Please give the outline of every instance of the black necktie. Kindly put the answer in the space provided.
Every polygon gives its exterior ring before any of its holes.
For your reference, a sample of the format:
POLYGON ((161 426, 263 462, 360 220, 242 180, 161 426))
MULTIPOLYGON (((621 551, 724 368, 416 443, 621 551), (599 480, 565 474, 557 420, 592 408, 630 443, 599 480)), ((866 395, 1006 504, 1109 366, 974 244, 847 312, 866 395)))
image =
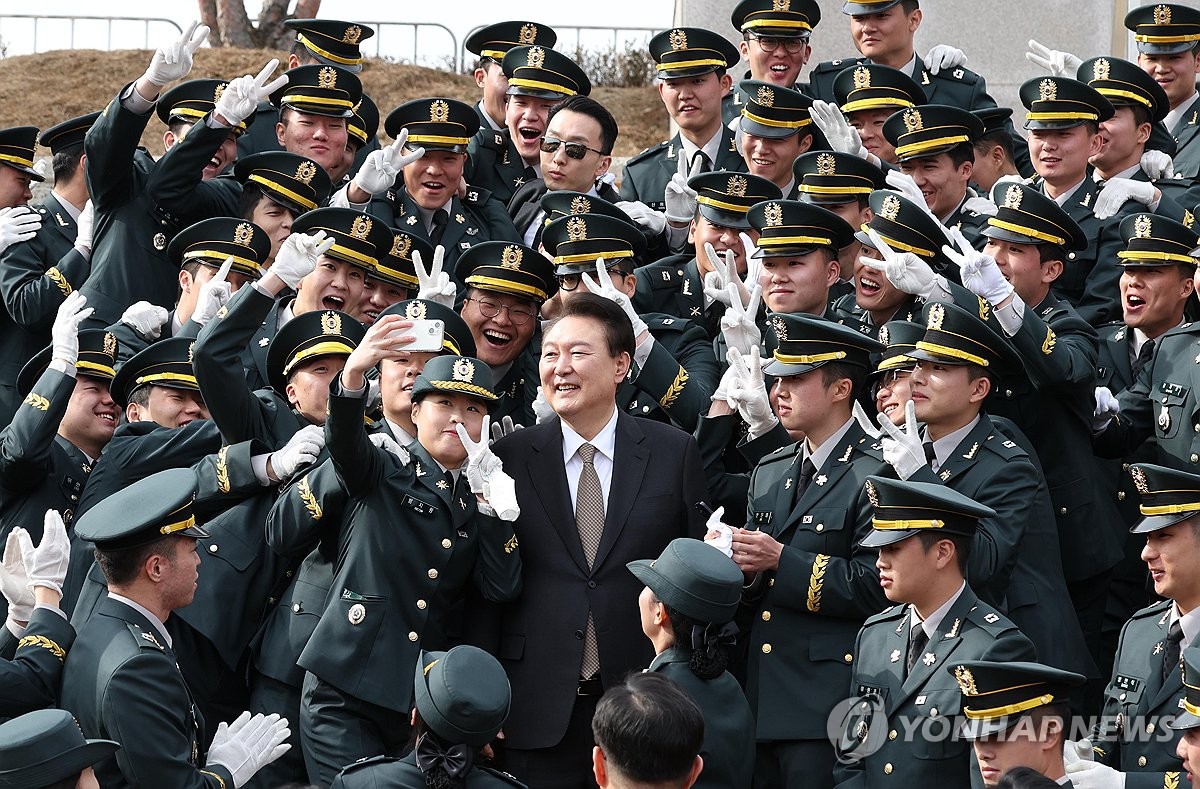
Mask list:
POLYGON ((1131 371, 1133 380, 1137 379, 1141 371, 1149 362, 1153 356, 1155 345, 1155 340, 1147 340, 1143 345, 1132 365, 1131 371))
POLYGON ((816 469, 810 458, 806 458, 801 465, 800 473, 797 484, 797 498, 802 495, 812 481, 816 473, 816 469))
POLYGON ((712 161, 706 153, 702 150, 697 150, 695 154, 692 156, 691 165, 691 169, 695 169, 696 160, 700 159, 700 173, 705 173, 713 171, 712 161))
POLYGON ((1169 628, 1164 652, 1162 670, 1162 680, 1164 687, 1172 671, 1178 672, 1183 634, 1180 620, 1176 619, 1169 628))
POLYGON ((926 459, 931 468, 937 464, 937 460, 932 441, 927 440, 923 442, 923 447, 926 459))
POLYGON ((909 644, 906 662, 906 677, 910 674, 916 663, 918 658, 924 651, 929 641, 929 639, 922 624, 910 625, 909 644))
POLYGON ((447 225, 449 220, 449 214, 443 209, 439 209, 434 212, 432 219, 433 223, 433 228, 430 237, 431 243, 435 246, 440 245, 447 225))

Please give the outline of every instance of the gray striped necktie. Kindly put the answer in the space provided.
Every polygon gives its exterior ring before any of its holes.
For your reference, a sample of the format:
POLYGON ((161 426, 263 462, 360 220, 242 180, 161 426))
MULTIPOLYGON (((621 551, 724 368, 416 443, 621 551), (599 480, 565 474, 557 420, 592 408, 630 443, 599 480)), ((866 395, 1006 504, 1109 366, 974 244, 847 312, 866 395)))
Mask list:
MULTIPOLYGON (((595 559, 604 529, 605 515, 603 493, 594 464, 596 448, 588 443, 583 443, 577 451, 584 464, 578 482, 576 509, 576 521, 585 558, 590 569, 595 559)), ((594 623, 589 610, 580 675, 586 679, 598 674, 600 666, 594 623)))

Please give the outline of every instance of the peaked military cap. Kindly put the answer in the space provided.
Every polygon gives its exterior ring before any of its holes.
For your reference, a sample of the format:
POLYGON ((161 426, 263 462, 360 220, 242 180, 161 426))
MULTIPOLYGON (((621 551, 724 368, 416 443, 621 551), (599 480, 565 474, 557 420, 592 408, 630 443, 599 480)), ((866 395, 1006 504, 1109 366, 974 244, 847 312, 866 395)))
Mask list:
POLYGON ((503 56, 502 69, 508 80, 507 95, 523 95, 552 100, 561 100, 573 95, 587 96, 591 91, 591 83, 583 69, 569 57, 555 50, 538 45, 513 47, 503 56))
POLYGON ((465 251, 460 257, 456 267, 457 278, 468 286, 490 291, 504 293, 540 302, 544 301, 557 291, 557 282, 551 262, 538 252, 522 244, 514 244, 501 241, 492 241, 478 244, 465 251))
POLYGON ((1130 464, 1129 473, 1141 498, 1140 512, 1143 517, 1130 531, 1135 534, 1143 534, 1162 529, 1193 517, 1200 512, 1200 476, 1172 468, 1146 463, 1130 464))
POLYGON ((476 346, 469 327, 459 314, 449 307, 433 301, 424 299, 411 299, 391 305, 380 313, 377 320, 390 315, 398 315, 410 320, 441 320, 444 328, 443 339, 443 352, 459 356, 476 356, 476 346))
POLYGON ((1124 106, 1140 106, 1147 110, 1153 124, 1162 121, 1170 110, 1170 103, 1165 91, 1149 74, 1136 64, 1116 57, 1097 57, 1083 62, 1077 72, 1077 78, 1095 89, 1115 107, 1124 106))
POLYGON ((1130 11, 1124 19, 1124 26, 1135 33, 1134 38, 1139 52, 1153 55, 1174 54, 1190 51, 1200 42, 1200 10, 1184 5, 1158 3, 1141 6, 1130 11))
POLYGON ((498 399, 498 395, 494 393, 494 377, 491 369, 487 364, 476 358, 465 356, 443 355, 427 361, 422 372, 417 378, 411 392, 411 398, 414 403, 427 394, 434 392, 445 392, 462 394, 490 402, 498 399))
POLYGON ((874 215, 869 223, 854 235, 862 244, 873 249, 874 245, 866 231, 867 227, 874 230, 893 249, 912 253, 929 263, 938 271, 954 265, 941 253, 941 247, 947 243, 944 228, 923 207, 919 207, 907 198, 893 191, 878 190, 870 194, 869 203, 874 215))
POLYGON ((793 172, 801 200, 818 205, 831 205, 842 204, 867 198, 872 191, 887 189, 886 174, 882 169, 867 161, 852 154, 823 150, 808 152, 796 159, 793 166, 793 172))
MULTIPOLYGON (((85 329, 78 333, 79 353, 75 366, 78 374, 84 375, 106 381, 112 381, 115 374, 115 366, 118 353, 118 341, 116 335, 105 330, 85 329)), ((47 368, 52 358, 52 346, 48 346, 37 353, 25 364, 17 375, 16 384, 17 392, 23 397, 31 392, 34 385, 47 368)))
POLYGON ((97 549, 104 551, 116 551, 148 544, 168 535, 205 539, 210 535, 197 525, 193 508, 198 483, 195 470, 188 468, 173 468, 155 473, 113 493, 85 512, 74 524, 75 534, 81 539, 94 543, 97 549))
POLYGON ((366 213, 349 208, 325 207, 305 213, 293 222, 292 233, 314 233, 320 229, 334 239, 334 245, 324 254, 329 257, 349 263, 372 272, 394 244, 392 230, 379 219, 366 213))
POLYGON ((786 138, 812 127, 810 110, 813 100, 801 92, 759 80, 744 80, 736 86, 746 97, 739 128, 744 132, 766 138, 786 138))
POLYGON ((37 141, 43 146, 50 148, 53 154, 57 154, 73 147, 82 145, 87 132, 99 117, 101 113, 97 111, 63 121, 41 132, 37 141))
POLYGON ((276 107, 292 109, 301 113, 333 117, 352 118, 355 106, 360 102, 362 94, 361 82, 355 74, 343 68, 329 65, 305 65, 287 71, 288 83, 271 94, 270 101, 276 107))
POLYGON ((808 38, 821 19, 821 8, 815 0, 741 0, 730 15, 733 27, 743 32, 751 32, 757 35, 768 37, 793 37, 808 38))
POLYGON ((1161 266, 1177 264, 1192 266, 1197 265, 1197 259, 1194 255, 1200 239, 1194 229, 1171 219, 1151 213, 1141 213, 1128 216, 1121 221, 1119 228, 1125 248, 1117 253, 1121 266, 1161 266))
POLYGON ((751 207, 747 215, 751 227, 760 233, 755 257, 789 256, 806 254, 818 248, 827 248, 836 253, 854 240, 854 230, 848 223, 835 213, 815 205, 793 200, 777 200, 759 203, 751 207))
POLYGON ((935 156, 949 151, 961 144, 971 144, 983 134, 983 125, 979 118, 967 110, 945 105, 926 104, 903 109, 890 116, 883 126, 883 135, 895 148, 898 161, 903 162, 919 158, 935 156))
POLYGON ((428 241, 410 233, 401 230, 389 229, 393 236, 393 244, 386 253, 379 255, 376 267, 371 271, 372 276, 411 291, 418 289, 420 284, 416 274, 413 252, 418 252, 425 266, 429 266, 434 256, 434 248, 428 241))
POLYGON ((375 138, 379 129, 380 116, 378 108, 371 98, 364 93, 359 102, 353 109, 353 113, 347 122, 347 130, 349 139, 356 142, 359 147, 365 145, 375 138))
POLYGON ((699 540, 690 538, 676 538, 670 542, 657 558, 632 561, 627 563, 628 568, 638 580, 648 587, 661 602, 697 622, 720 624, 733 620, 739 608, 743 581, 742 573, 735 562, 717 549, 699 540))
POLYGON ((281 396, 285 391, 290 375, 298 365, 318 357, 331 356, 348 357, 363 339, 366 330, 361 323, 345 312, 330 310, 318 310, 299 314, 284 325, 269 343, 266 360, 269 384, 281 396))
POLYGON ((519 46, 540 46, 546 48, 553 48, 557 42, 557 33, 547 25, 526 21, 506 21, 488 25, 477 30, 466 39, 464 46, 466 50, 483 58, 501 61, 510 49, 519 46))
POLYGON ((1081 251, 1087 247, 1088 241, 1086 234, 1058 203, 1034 188, 1022 183, 1000 182, 993 187, 991 197, 997 208, 997 213, 989 219, 981 234, 996 240, 1031 245, 1046 243, 1056 244, 1070 250, 1081 251))
POLYGON ((842 9, 843 14, 854 16, 880 13, 894 6, 899 4, 902 0, 859 0, 855 1, 849 1, 844 3, 842 9))
POLYGON ((446 652, 429 652, 422 650, 417 661, 414 686, 416 708, 423 722, 440 738, 450 744, 464 744, 478 749, 490 742, 500 730, 507 719, 511 702, 511 690, 506 673, 497 660, 486 652, 474 646, 459 645, 446 652))
POLYGON ((0 789, 24 789, 54 785, 58 782, 77 778, 84 769, 110 756, 121 747, 116 741, 102 739, 85 739, 80 726, 69 711, 55 709, 44 709, 27 713, 0 725, 0 789))
POLYGON ((293 19, 284 21, 284 26, 296 32, 296 40, 303 45, 310 55, 321 64, 335 66, 353 73, 361 72, 363 60, 360 44, 374 35, 374 30, 370 27, 350 22, 328 19, 293 19))
POLYGON ((603 259, 608 266, 616 265, 628 273, 634 271, 636 258, 645 252, 645 239, 640 229, 627 220, 598 214, 580 214, 561 217, 550 222, 543 231, 542 244, 557 266, 554 274, 563 275, 584 272, 594 273, 597 259, 603 259))
POLYGON ((127 360, 118 368, 110 386, 110 392, 115 402, 123 408, 127 406, 134 391, 145 385, 162 386, 168 388, 200 392, 192 365, 192 348, 195 338, 181 337, 168 337, 153 343, 127 360))
POLYGON ((830 362, 837 362, 869 368, 871 354, 880 353, 885 347, 876 340, 850 328, 821 317, 797 314, 773 314, 767 322, 778 341, 771 360, 763 365, 763 373, 778 377, 787 377, 805 374, 830 362))
POLYGON ((1029 80, 1020 87, 1019 94, 1022 103, 1028 111, 1024 127, 1031 130, 1044 129, 1066 129, 1088 122, 1098 123, 1110 119, 1114 113, 1113 105, 1094 88, 1080 81, 1066 77, 1046 76, 1029 80))
POLYGON ((782 199, 782 193, 778 186, 764 178, 750 174, 725 171, 713 171, 692 176, 687 183, 697 194, 698 214, 711 223, 723 227, 745 230, 751 228, 746 216, 751 206, 763 201, 782 199))
POLYGON ((1200 728, 1200 647, 1192 647, 1188 646, 1183 649, 1181 656, 1181 666, 1184 693, 1181 702, 1182 710, 1171 724, 1171 728, 1175 730, 1186 730, 1200 728))
POLYGON ((181 267, 192 260, 216 268, 221 267, 227 258, 233 258, 231 270, 255 279, 261 277, 261 267, 271 255, 272 240, 264 230, 252 222, 230 217, 216 217, 200 221, 179 232, 168 245, 167 253, 170 260, 181 267))
POLYGON ((970 111, 983 123, 983 130, 980 139, 995 135, 1008 135, 1007 125, 1013 113, 1012 107, 986 107, 970 111))
POLYGON ((547 223, 564 216, 579 214, 599 214, 629 222, 629 217, 614 204, 600 197, 570 190, 553 190, 545 193, 540 200, 539 206, 546 212, 547 223))
POLYGON ((973 740, 1001 732, 1017 724, 1025 712, 1054 703, 1066 704, 1073 690, 1086 684, 1086 678, 1080 674, 1030 662, 965 661, 949 665, 945 668, 957 681, 962 697, 963 713, 966 719, 962 731, 967 740, 973 740))
POLYGON ((0 129, 0 164, 6 165, 22 172, 39 182, 46 180, 33 169, 34 159, 34 152, 39 131, 37 127, 31 126, 22 126, 4 129, 0 129))
POLYGON ((385 120, 385 132, 395 139, 403 128, 409 130, 408 143, 411 147, 421 146, 429 150, 447 150, 465 154, 470 139, 479 131, 479 120, 474 108, 466 103, 450 98, 424 98, 406 102, 390 112, 385 120))
POLYGON ((982 367, 998 378, 1016 374, 1023 370, 1023 363, 1011 343, 994 330, 976 315, 954 304, 931 302, 925 306, 922 317, 927 330, 910 353, 913 359, 951 365, 973 364, 982 367))
MULTIPOLYGON (((214 111, 217 102, 228 84, 226 80, 208 79, 196 79, 180 83, 163 93, 156 104, 156 113, 162 122, 169 125, 173 120, 181 120, 192 125, 214 111)), ((248 118, 235 125, 232 129, 237 136, 243 134, 256 117, 252 113, 248 118)))
POLYGON ((298 215, 317 208, 327 200, 332 186, 329 176, 323 167, 308 158, 285 151, 271 151, 253 154, 239 159, 234 168, 235 178, 244 185, 251 183, 256 184, 268 198, 298 215))
POLYGON ((866 492, 873 509, 872 530, 860 545, 870 548, 878 548, 895 543, 922 532, 928 532, 941 536, 974 537, 979 519, 996 516, 995 511, 944 485, 868 476, 865 485, 866 492))
POLYGON ((885 347, 881 353, 872 375, 914 367, 917 361, 909 355, 916 348, 916 344, 924 335, 926 328, 923 324, 910 321, 895 320, 884 323, 879 332, 879 340, 885 347))
POLYGON ((891 109, 897 110, 925 104, 928 100, 924 91, 911 77, 900 70, 874 63, 862 63, 842 70, 835 78, 833 85, 836 100, 841 110, 846 114, 864 110, 891 109))
POLYGON ((741 61, 741 51, 723 36, 704 29, 692 27, 677 27, 657 34, 649 41, 649 51, 656 64, 657 75, 661 80, 693 77, 715 72, 724 72, 741 61))

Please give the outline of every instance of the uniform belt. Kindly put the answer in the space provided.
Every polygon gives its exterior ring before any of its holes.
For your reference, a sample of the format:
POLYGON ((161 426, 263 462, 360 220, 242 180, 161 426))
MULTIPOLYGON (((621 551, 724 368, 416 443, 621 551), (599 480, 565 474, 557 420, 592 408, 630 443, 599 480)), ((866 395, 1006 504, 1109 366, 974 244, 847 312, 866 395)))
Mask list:
POLYGON ((587 679, 580 679, 577 690, 577 695, 585 697, 600 697, 603 693, 603 687, 601 679, 598 676, 587 679))

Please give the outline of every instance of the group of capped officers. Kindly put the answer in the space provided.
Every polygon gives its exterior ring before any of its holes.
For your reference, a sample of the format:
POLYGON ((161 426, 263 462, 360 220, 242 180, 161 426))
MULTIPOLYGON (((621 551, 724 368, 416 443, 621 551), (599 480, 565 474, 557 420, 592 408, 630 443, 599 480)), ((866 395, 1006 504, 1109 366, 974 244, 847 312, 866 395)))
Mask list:
POLYGON ((731 12, 740 45, 711 30, 677 27, 650 39, 658 92, 679 133, 609 172, 619 125, 546 25, 520 20, 486 26, 469 38, 481 99, 416 98, 382 115, 358 81, 370 27, 331 19, 288 21, 297 38, 286 63, 227 81, 186 79, 208 31, 193 24, 99 113, 0 133, 0 533, 4 538, 0 655, 0 787, 918 787, 1182 787, 1200 767, 1200 341, 1198 289, 1200 174, 1200 10, 1158 3, 1128 13, 1138 58, 1080 57, 1031 41, 1027 58, 1046 73, 1020 87, 1021 109, 1000 108, 954 46, 915 53, 918 0, 845 2, 857 56, 808 65, 821 12, 812 0, 742 0, 731 12), (28 205, 39 146, 50 150, 54 188, 42 204, 28 205), (156 161, 137 144, 156 113, 167 152, 156 161))

